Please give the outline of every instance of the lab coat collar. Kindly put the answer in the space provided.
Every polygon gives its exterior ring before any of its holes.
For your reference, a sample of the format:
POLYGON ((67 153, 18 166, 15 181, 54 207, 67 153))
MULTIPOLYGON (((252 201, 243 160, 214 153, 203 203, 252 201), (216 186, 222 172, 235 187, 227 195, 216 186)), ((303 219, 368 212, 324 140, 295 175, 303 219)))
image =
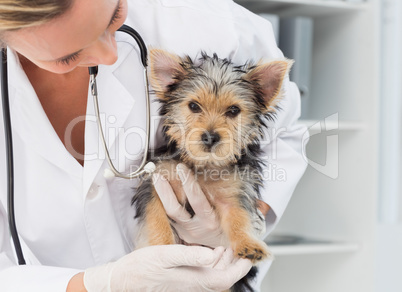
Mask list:
MULTIPOLYGON (((83 179, 83 187, 84 195, 86 194, 105 160, 104 152, 98 136, 98 131, 95 120, 92 96, 88 90, 87 113, 85 131, 85 153, 87 159, 83 167, 74 159, 64 146, 47 117, 34 90, 20 64, 16 53, 10 50, 8 55, 10 103, 12 118, 12 125, 14 130, 19 137, 40 155, 47 160, 74 177, 83 179)), ((109 150, 113 145, 118 133, 116 129, 120 129, 127 119, 135 103, 134 98, 116 76, 117 71, 130 51, 128 46, 123 46, 119 53, 119 60, 113 66, 100 66, 97 78, 100 112, 107 143, 109 150)))

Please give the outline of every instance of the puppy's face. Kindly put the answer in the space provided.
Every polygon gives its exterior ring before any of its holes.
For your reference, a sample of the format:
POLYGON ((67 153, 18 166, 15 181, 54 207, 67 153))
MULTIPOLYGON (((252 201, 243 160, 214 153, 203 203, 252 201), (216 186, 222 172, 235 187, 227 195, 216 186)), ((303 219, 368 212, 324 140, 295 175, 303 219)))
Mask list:
POLYGON ((248 64, 236 67, 230 61, 219 59, 215 56, 211 57, 204 55, 196 64, 188 57, 182 58, 161 50, 150 50, 151 69, 150 82, 162 104, 161 114, 165 117, 164 124, 166 133, 170 143, 175 142, 183 161, 193 165, 202 166, 212 165, 220 168, 236 162, 239 157, 245 153, 249 145, 256 144, 261 136, 265 118, 273 114, 275 106, 280 95, 283 79, 291 65, 291 61, 285 60, 256 65, 248 64))

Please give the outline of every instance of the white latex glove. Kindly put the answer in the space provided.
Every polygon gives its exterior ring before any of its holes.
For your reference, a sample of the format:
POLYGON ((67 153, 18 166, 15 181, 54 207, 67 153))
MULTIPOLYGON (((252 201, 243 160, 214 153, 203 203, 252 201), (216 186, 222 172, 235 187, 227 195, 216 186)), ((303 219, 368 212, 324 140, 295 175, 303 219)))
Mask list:
MULTIPOLYGON (((214 210, 211 206, 192 172, 183 164, 178 164, 176 170, 182 182, 182 186, 190 205, 195 213, 193 217, 188 213, 184 206, 179 203, 175 194, 169 182, 161 176, 153 175, 153 183, 168 216, 174 221, 172 224, 182 240, 189 244, 197 244, 211 247, 224 246, 228 246, 229 244, 221 229, 219 221, 214 210)), ((258 237, 265 234, 265 219, 262 213, 258 212, 260 216, 253 216, 252 221, 255 233, 258 237)))
POLYGON ((87 269, 84 275, 84 285, 88 292, 106 292, 128 291, 140 292, 150 291, 154 292, 167 291, 199 292, 204 291, 222 291, 230 288, 233 284, 246 275, 252 266, 251 260, 233 258, 233 250, 220 247, 213 250, 206 247, 177 245, 166 245, 164 246, 152 246, 139 249, 123 257, 118 261, 101 266, 87 269))

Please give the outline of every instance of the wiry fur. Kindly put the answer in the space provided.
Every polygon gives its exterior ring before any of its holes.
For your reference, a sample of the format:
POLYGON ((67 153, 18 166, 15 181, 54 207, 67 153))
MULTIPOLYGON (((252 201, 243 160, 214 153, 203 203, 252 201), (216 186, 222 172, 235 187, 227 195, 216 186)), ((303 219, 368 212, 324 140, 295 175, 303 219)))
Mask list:
MULTIPOLYGON (((232 247, 237 255, 257 262, 269 256, 269 252, 264 242, 254 236, 250 218, 256 215, 262 180, 261 172, 263 164, 259 156, 261 150, 259 142, 267 121, 273 119, 278 108, 277 102, 281 95, 282 82, 291 65, 291 60, 283 60, 254 64, 250 62, 237 67, 229 59, 219 59, 216 54, 211 57, 202 52, 200 59, 194 62, 189 56, 182 58, 161 50, 151 50, 151 84, 161 104, 160 114, 164 117, 163 129, 167 145, 152 153, 150 158, 156 163, 157 171, 169 180, 181 204, 194 216, 193 212, 181 188, 181 183, 177 177, 176 169, 177 163, 185 163, 196 176, 197 180, 220 220, 223 231, 227 239, 227 245, 232 247), (223 179, 212 174, 227 174, 223 179)), ((149 177, 144 179, 132 200, 137 212, 136 217, 143 226, 137 241, 138 245, 172 244, 178 242, 178 238, 166 214, 149 177)), ((254 269, 233 287, 231 291, 252 291, 248 279, 256 275, 254 269)))

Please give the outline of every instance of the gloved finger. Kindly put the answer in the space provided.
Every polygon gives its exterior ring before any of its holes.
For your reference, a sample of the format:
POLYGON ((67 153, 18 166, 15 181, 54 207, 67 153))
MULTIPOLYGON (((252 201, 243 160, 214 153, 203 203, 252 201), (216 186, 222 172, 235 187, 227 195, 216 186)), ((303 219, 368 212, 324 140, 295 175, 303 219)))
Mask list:
POLYGON ((162 175, 158 174, 154 174, 152 177, 154 187, 161 201, 168 216, 172 219, 176 221, 187 221, 191 219, 191 216, 185 209, 178 201, 176 196, 170 184, 162 175))
POLYGON ((216 287, 220 289, 218 290, 220 291, 228 289, 247 274, 250 270, 252 266, 252 264, 250 260, 241 258, 240 259, 234 258, 233 262, 225 269, 221 270, 216 274, 221 276, 220 277, 219 282, 216 283, 216 287))
POLYGON ((167 269, 172 268, 184 266, 192 266, 196 267, 205 266, 209 266, 213 264, 221 258, 224 252, 224 248, 220 247, 213 250, 209 248, 205 247, 197 246, 173 245, 166 245, 168 246, 163 246, 164 248, 159 249, 159 259, 161 262, 162 267, 167 269))
POLYGON ((221 269, 221 270, 225 269, 233 262, 234 258, 234 254, 232 249, 231 248, 227 248, 224 252, 222 256, 219 260, 214 266, 213 264, 213 268, 217 269, 221 269))
POLYGON ((210 217, 214 212, 213 208, 212 208, 200 186, 196 180, 193 174, 185 165, 181 163, 177 165, 176 170, 182 183, 182 186, 185 193, 192 208, 197 215, 203 217, 210 217))
MULTIPOLYGON (((203 274, 204 278, 201 280, 206 290, 221 291, 227 290, 231 287, 238 281, 246 275, 251 268, 252 264, 250 260, 246 259, 241 259, 233 257, 225 259, 227 265, 220 268, 216 267, 209 270, 203 274)), ((234 252, 230 250, 230 254, 228 251, 227 256, 234 252)))
POLYGON ((234 259, 236 260, 230 265, 228 269, 229 281, 234 283, 235 282, 236 282, 242 278, 249 272, 252 267, 252 262, 247 259, 242 258, 238 259, 234 259))

